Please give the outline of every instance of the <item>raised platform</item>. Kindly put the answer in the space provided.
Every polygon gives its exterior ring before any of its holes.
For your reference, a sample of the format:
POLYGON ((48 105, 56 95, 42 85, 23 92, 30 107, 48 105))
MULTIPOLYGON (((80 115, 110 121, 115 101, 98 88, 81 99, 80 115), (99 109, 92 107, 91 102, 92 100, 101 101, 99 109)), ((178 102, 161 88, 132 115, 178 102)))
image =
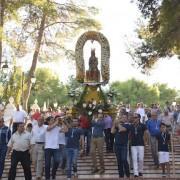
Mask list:
POLYGON ((105 83, 103 82, 84 82, 83 85, 95 86, 99 85, 103 85, 105 83))

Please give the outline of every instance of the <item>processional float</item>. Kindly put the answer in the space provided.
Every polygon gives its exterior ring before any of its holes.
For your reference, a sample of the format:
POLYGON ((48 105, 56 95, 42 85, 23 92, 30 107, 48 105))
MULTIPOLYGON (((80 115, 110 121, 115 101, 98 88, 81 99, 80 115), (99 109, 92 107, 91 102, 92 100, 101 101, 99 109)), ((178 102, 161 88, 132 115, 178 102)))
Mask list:
POLYGON ((102 110, 105 114, 106 113, 113 115, 115 113, 115 109, 108 104, 108 100, 106 94, 102 91, 102 86, 108 84, 110 76, 109 64, 110 54, 110 48, 109 43, 107 39, 102 33, 94 31, 88 31, 81 35, 78 40, 76 44, 75 52, 76 68, 76 80, 84 85, 83 91, 80 96, 78 100, 77 104, 74 105, 72 111, 74 114, 78 113, 82 113, 82 111, 87 110, 90 116, 93 112, 102 110), (95 53, 95 49, 91 49, 91 56, 90 56, 88 64, 89 66, 88 70, 85 70, 85 66, 83 49, 85 44, 88 40, 95 41, 99 42, 99 43, 101 47, 101 59, 100 61, 101 67, 99 71, 98 66, 98 58, 97 58, 95 53))

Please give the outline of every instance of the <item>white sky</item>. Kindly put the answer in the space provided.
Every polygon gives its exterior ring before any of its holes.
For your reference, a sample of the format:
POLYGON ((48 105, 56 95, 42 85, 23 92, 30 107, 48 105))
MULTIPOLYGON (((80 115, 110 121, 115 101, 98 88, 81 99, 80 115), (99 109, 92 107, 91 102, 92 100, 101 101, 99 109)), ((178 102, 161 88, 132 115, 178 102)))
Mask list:
MULTIPOLYGON (((102 24, 102 29, 101 31, 106 37, 109 40, 111 52, 110 63, 110 82, 117 81, 115 80, 124 81, 131 78, 135 78, 141 80, 143 80, 148 83, 154 83, 158 82, 163 83, 167 83, 170 88, 176 88, 180 89, 180 83, 178 74, 180 69, 180 61, 175 58, 168 60, 162 60, 157 63, 152 71, 150 76, 147 76, 140 73, 141 72, 131 65, 133 61, 130 56, 126 52, 127 50, 125 45, 127 40, 132 41, 135 39, 136 33, 135 34, 136 24, 140 15, 137 9, 137 7, 134 3, 130 3, 130 0, 110 0, 112 1, 106 0, 88 0, 88 4, 99 8, 99 15, 95 18, 99 19, 102 24)), ((50 65, 60 76, 60 79, 65 83, 70 75, 75 75, 75 65, 68 63, 65 60, 58 63, 50 65)), ((86 61, 89 57, 90 53, 90 47, 88 51, 83 51, 88 54, 85 55, 86 61)), ((100 59, 99 52, 97 52, 98 59, 100 59)), ((70 45, 75 47, 75 43, 74 43, 74 45, 70 45)), ((74 39, 74 42, 78 41, 74 39)), ((78 35, 81 36, 81 34, 78 35)))

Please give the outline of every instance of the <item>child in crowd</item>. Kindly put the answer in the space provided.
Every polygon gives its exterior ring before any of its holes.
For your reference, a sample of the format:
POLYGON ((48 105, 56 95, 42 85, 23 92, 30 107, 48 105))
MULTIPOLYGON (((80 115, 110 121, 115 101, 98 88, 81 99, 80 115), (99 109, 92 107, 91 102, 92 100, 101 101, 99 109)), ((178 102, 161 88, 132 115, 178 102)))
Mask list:
POLYGON ((162 176, 165 177, 166 175, 165 170, 167 171, 167 175, 170 176, 170 172, 169 155, 169 149, 168 145, 170 145, 170 135, 167 130, 166 125, 163 123, 161 123, 160 128, 160 132, 157 136, 158 144, 158 148, 159 162, 160 166, 161 164, 162 172, 162 176))

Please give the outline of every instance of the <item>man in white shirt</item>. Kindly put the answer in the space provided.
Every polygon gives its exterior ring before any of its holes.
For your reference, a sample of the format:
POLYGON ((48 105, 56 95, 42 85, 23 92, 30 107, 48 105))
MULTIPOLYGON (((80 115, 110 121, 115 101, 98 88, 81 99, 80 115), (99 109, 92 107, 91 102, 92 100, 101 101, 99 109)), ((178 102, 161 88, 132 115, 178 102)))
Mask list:
POLYGON ((11 166, 9 171, 8 180, 15 180, 16 176, 16 169, 18 162, 20 162, 23 168, 24 172, 25 180, 32 180, 31 170, 30 159, 30 155, 29 151, 31 147, 32 143, 31 135, 29 132, 25 131, 24 124, 25 123, 19 123, 17 127, 17 131, 13 134, 10 140, 9 139, 8 147, 7 156, 10 152, 12 148, 13 152, 12 150, 11 161, 11 166))
POLYGON ((32 134, 33 140, 34 146, 33 144, 32 159, 35 169, 36 175, 36 180, 40 180, 42 179, 43 171, 44 154, 45 135, 47 129, 47 125, 44 125, 44 118, 45 117, 41 116, 38 121, 38 124, 34 126, 33 125, 32 134))
POLYGON ((18 124, 21 123, 25 123, 26 125, 27 121, 27 113, 23 110, 20 109, 20 105, 18 104, 17 103, 16 110, 17 111, 15 111, 11 120, 10 125, 10 127, 13 122, 12 133, 12 135, 15 131, 16 132, 18 124))
POLYGON ((47 129, 45 133, 45 178, 46 180, 50 180, 50 172, 51 162, 51 158, 53 158, 53 163, 52 172, 51 177, 52 175, 52 179, 55 179, 57 169, 58 169, 59 164, 60 160, 59 151, 59 136, 60 128, 58 126, 58 119, 56 122, 53 117, 48 117, 47 119, 48 125, 47 129))

